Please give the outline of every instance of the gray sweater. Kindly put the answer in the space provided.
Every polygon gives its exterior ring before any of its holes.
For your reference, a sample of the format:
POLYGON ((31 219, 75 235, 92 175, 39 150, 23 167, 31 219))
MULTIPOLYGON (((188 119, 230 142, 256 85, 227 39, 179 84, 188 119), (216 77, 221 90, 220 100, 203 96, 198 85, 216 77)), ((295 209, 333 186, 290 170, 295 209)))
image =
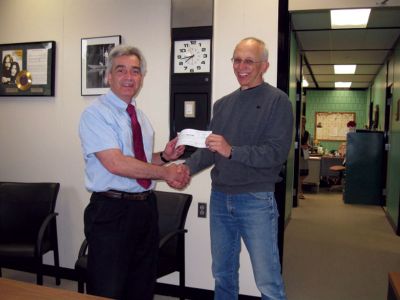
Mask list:
POLYGON ((218 100, 213 106, 213 117, 210 124, 210 129, 215 134, 222 135, 229 144, 233 146, 232 158, 228 159, 207 149, 198 149, 186 162, 190 169, 192 175, 214 164, 211 174, 213 189, 230 194, 253 192, 273 192, 275 188, 275 183, 280 181, 279 173, 283 164, 286 160, 291 145, 293 129, 293 114, 291 104, 286 94, 266 82, 258 86, 247 90, 238 90, 218 100))

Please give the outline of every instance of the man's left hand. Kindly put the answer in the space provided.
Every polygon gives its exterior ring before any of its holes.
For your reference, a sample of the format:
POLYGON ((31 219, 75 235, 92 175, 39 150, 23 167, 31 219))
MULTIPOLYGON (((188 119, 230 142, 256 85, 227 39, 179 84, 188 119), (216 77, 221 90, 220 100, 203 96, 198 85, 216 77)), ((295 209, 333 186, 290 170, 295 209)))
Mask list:
POLYGON ((183 145, 181 145, 177 147, 176 146, 178 139, 178 137, 175 137, 175 138, 168 142, 163 152, 163 156, 166 160, 170 161, 174 161, 178 159, 183 154, 185 150, 185 146, 183 145))
POLYGON ((215 134, 210 134, 206 139, 205 143, 208 149, 213 152, 216 152, 225 157, 229 157, 231 153, 231 150, 232 146, 227 142, 223 136, 215 134))

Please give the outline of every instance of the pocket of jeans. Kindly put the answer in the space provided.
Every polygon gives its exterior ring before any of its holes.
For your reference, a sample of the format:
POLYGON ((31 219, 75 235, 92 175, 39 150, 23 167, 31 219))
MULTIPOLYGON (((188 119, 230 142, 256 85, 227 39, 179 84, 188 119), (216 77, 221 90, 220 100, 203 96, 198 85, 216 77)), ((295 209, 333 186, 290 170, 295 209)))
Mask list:
POLYGON ((265 207, 273 217, 273 215, 279 216, 279 212, 277 208, 277 206, 273 192, 254 192, 252 193, 248 193, 254 198, 258 200, 256 201, 263 201, 259 203, 264 203, 265 207))
POLYGON ((249 194, 253 197, 259 200, 270 200, 274 198, 273 195, 274 195, 273 192, 250 192, 249 194))

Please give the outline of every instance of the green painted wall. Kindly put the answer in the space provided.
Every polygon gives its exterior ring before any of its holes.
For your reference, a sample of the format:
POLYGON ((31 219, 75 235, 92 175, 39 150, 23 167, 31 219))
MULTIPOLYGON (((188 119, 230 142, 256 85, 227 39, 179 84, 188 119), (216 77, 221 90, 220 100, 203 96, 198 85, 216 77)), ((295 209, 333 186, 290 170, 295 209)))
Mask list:
MULTIPOLYGON (((367 91, 349 90, 307 90, 306 99, 306 116, 307 120, 306 127, 313 139, 315 135, 315 112, 356 112, 356 123, 358 129, 362 129, 368 122, 368 116, 366 112, 367 100, 367 91)), ((341 142, 320 141, 320 144, 325 148, 332 150, 337 150, 341 142)))
POLYGON ((370 123, 369 113, 370 111, 371 95, 372 94, 371 87, 369 87, 367 91, 367 99, 365 108, 366 124, 367 125, 371 124, 370 123))
POLYGON ((396 227, 398 233, 400 232, 399 228, 400 224, 398 224, 400 199, 400 120, 396 120, 397 113, 400 109, 399 104, 400 106, 400 41, 396 46, 393 58, 394 62, 393 74, 389 74, 389 76, 393 76, 393 103, 391 111, 389 134, 389 139, 390 149, 388 155, 387 185, 387 191, 386 208, 389 216, 396 227))
MULTIPOLYGON (((292 144, 287 161, 286 187, 286 196, 285 200, 286 204, 285 215, 285 223, 289 219, 292 210, 293 204, 293 195, 294 171, 294 145, 295 135, 293 129, 293 140, 292 144)), ((293 111, 295 114, 296 92, 296 67, 299 62, 297 60, 297 43, 294 37, 294 33, 291 34, 290 51, 290 60, 289 83, 289 98, 292 104, 293 111)))

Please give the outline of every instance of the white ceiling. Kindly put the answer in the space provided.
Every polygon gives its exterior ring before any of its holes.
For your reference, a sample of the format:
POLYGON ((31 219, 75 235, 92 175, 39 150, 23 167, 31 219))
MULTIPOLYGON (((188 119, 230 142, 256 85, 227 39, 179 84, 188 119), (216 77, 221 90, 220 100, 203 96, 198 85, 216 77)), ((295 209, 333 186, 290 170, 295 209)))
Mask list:
POLYGON ((303 73, 309 84, 309 88, 334 88, 334 81, 353 81, 351 88, 367 88, 392 52, 392 50, 400 36, 400 7, 392 7, 388 8, 373 8, 366 29, 330 29, 330 10, 293 12, 291 16, 292 24, 300 50, 303 55, 303 73), (356 73, 352 75, 334 75, 333 64, 357 64, 356 73))

